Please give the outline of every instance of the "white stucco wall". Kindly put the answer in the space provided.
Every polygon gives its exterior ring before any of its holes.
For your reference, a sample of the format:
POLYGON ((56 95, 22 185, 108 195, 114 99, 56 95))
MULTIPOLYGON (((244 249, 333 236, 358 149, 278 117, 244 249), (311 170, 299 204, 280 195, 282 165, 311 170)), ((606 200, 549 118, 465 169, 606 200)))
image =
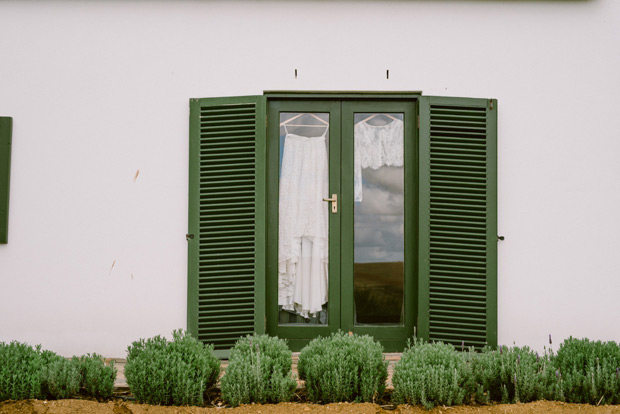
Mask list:
POLYGON ((551 332, 555 346, 568 335, 620 341, 620 186, 620 2, 613 0, 567 1, 255 1, 197 1, 0 1, 0 115, 14 117, 9 244, 0 246, 0 341, 18 340, 36 343, 65 355, 95 352, 123 358, 128 344, 136 338, 168 333, 186 325, 186 247, 188 167, 188 98, 260 94, 265 90, 423 90, 426 95, 491 97, 499 99, 499 233, 507 238, 499 246, 499 342, 542 348, 551 332))

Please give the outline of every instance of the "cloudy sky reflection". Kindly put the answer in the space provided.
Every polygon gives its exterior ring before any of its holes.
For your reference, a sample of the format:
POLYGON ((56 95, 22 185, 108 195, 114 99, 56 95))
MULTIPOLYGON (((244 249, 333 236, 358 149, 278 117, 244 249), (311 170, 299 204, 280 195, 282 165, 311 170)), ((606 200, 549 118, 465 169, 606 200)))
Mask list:
POLYGON ((356 263, 381 262, 404 262, 404 180, 402 167, 382 167, 376 170, 368 168, 362 170, 363 186, 363 201, 355 204, 355 247, 354 251, 356 263))
MULTIPOLYGON (((404 262, 404 168, 383 166, 376 170, 369 168, 362 169, 362 184, 363 202, 355 202, 354 215, 355 246, 354 251, 355 263, 390 262, 404 262)), ((356 113, 354 122, 366 121, 374 125, 383 125, 391 123, 394 118, 403 119, 402 114, 386 114, 356 113)))

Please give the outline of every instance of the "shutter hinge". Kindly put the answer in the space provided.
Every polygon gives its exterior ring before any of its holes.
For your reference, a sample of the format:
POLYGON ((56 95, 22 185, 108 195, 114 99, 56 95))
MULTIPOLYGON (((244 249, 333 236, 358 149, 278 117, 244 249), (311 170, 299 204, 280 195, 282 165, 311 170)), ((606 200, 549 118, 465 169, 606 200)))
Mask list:
POLYGON ((492 110, 493 110, 493 99, 489 99, 489 109, 492 110))
POLYGON ((186 240, 189 241, 190 239, 194 239, 195 235, 194 237, 194 234, 186 234, 186 240))

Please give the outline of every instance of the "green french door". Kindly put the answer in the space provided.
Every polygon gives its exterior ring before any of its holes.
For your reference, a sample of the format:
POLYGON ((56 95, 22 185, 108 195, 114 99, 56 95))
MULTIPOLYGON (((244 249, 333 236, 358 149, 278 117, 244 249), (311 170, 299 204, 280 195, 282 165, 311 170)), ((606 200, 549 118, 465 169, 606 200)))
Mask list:
POLYGON ((266 324, 268 333, 287 339, 292 349, 298 350, 314 337, 327 335, 338 330, 371 335, 382 342, 387 351, 402 350, 415 325, 417 302, 417 209, 417 165, 415 115, 415 101, 319 101, 279 100, 269 102, 267 136, 267 285, 266 324))
POLYGON ((343 292, 341 303, 341 325, 343 330, 372 336, 381 341, 387 351, 402 351, 408 338, 412 336, 417 306, 416 257, 417 226, 416 173, 415 104, 411 102, 367 102, 342 102, 342 182, 341 253, 341 288, 343 292))

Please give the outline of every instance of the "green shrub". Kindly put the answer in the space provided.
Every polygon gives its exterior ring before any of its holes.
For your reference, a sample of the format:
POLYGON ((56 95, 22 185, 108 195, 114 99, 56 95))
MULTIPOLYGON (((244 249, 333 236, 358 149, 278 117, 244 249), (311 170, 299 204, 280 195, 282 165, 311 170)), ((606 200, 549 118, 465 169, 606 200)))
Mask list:
POLYGON ((27 344, 14 341, 8 344, 4 342, 0 343, 0 401, 7 400, 15 400, 41 398, 41 373, 43 366, 43 361, 41 357, 40 345, 35 348, 27 344))
POLYGON ((213 346, 203 344, 183 331, 173 331, 173 338, 171 342, 160 336, 134 342, 128 347, 125 374, 129 387, 138 402, 165 405, 203 405, 205 391, 215 383, 219 375, 220 361, 213 355, 213 346))
POLYGON ((46 398, 51 399, 70 398, 78 394, 80 383, 79 368, 73 362, 62 357, 51 351, 42 351, 40 345, 33 347, 27 344, 14 341, 8 344, 0 342, 0 401, 4 400, 39 399, 46 398))
POLYGON ((464 402, 468 394, 467 389, 471 376, 466 363, 464 354, 457 352, 453 346, 439 342, 435 343, 428 343, 415 339, 403 353, 401 359, 395 364, 392 380, 394 391, 392 397, 395 402, 400 404, 405 403, 414 405, 421 404, 429 409, 436 405, 456 405, 464 402))
POLYGON ((109 398, 112 394, 114 390, 114 384, 116 377, 117 371, 112 361, 109 365, 106 365, 103 357, 95 353, 79 357, 73 357, 73 361, 79 369, 80 375, 80 386, 83 388, 86 395, 98 398, 109 398))
POLYGON ((43 351, 41 354, 42 361, 41 378, 41 393, 43 398, 53 399, 73 398, 79 391, 81 377, 79 367, 74 361, 69 360, 50 351, 43 351))
POLYGON ((557 394, 559 390, 555 376, 555 371, 547 355, 540 356, 528 347, 517 347, 509 348, 502 345, 497 351, 488 347, 471 359, 472 368, 475 385, 475 397, 477 402, 486 403, 493 401, 505 403, 528 402, 543 399, 553 399, 557 394))
POLYGON ((304 380, 309 399, 314 402, 370 401, 374 402, 381 397, 385 389, 385 381, 387 377, 387 363, 383 357, 383 347, 369 336, 348 335, 338 332, 326 338, 318 338, 313 340, 301 350, 298 363, 298 371, 300 378, 304 380))
POLYGON ((231 351, 228 366, 224 375, 221 380, 222 399, 228 404, 235 405, 253 403, 274 403, 290 401, 294 394, 297 382, 292 375, 292 354, 287 345, 285 340, 265 335, 256 335, 240 338, 231 351))
POLYGON ((598 404, 620 404, 620 348, 616 342, 591 342, 587 339, 576 339, 571 337, 562 343, 553 360, 563 397, 568 402, 598 404))

